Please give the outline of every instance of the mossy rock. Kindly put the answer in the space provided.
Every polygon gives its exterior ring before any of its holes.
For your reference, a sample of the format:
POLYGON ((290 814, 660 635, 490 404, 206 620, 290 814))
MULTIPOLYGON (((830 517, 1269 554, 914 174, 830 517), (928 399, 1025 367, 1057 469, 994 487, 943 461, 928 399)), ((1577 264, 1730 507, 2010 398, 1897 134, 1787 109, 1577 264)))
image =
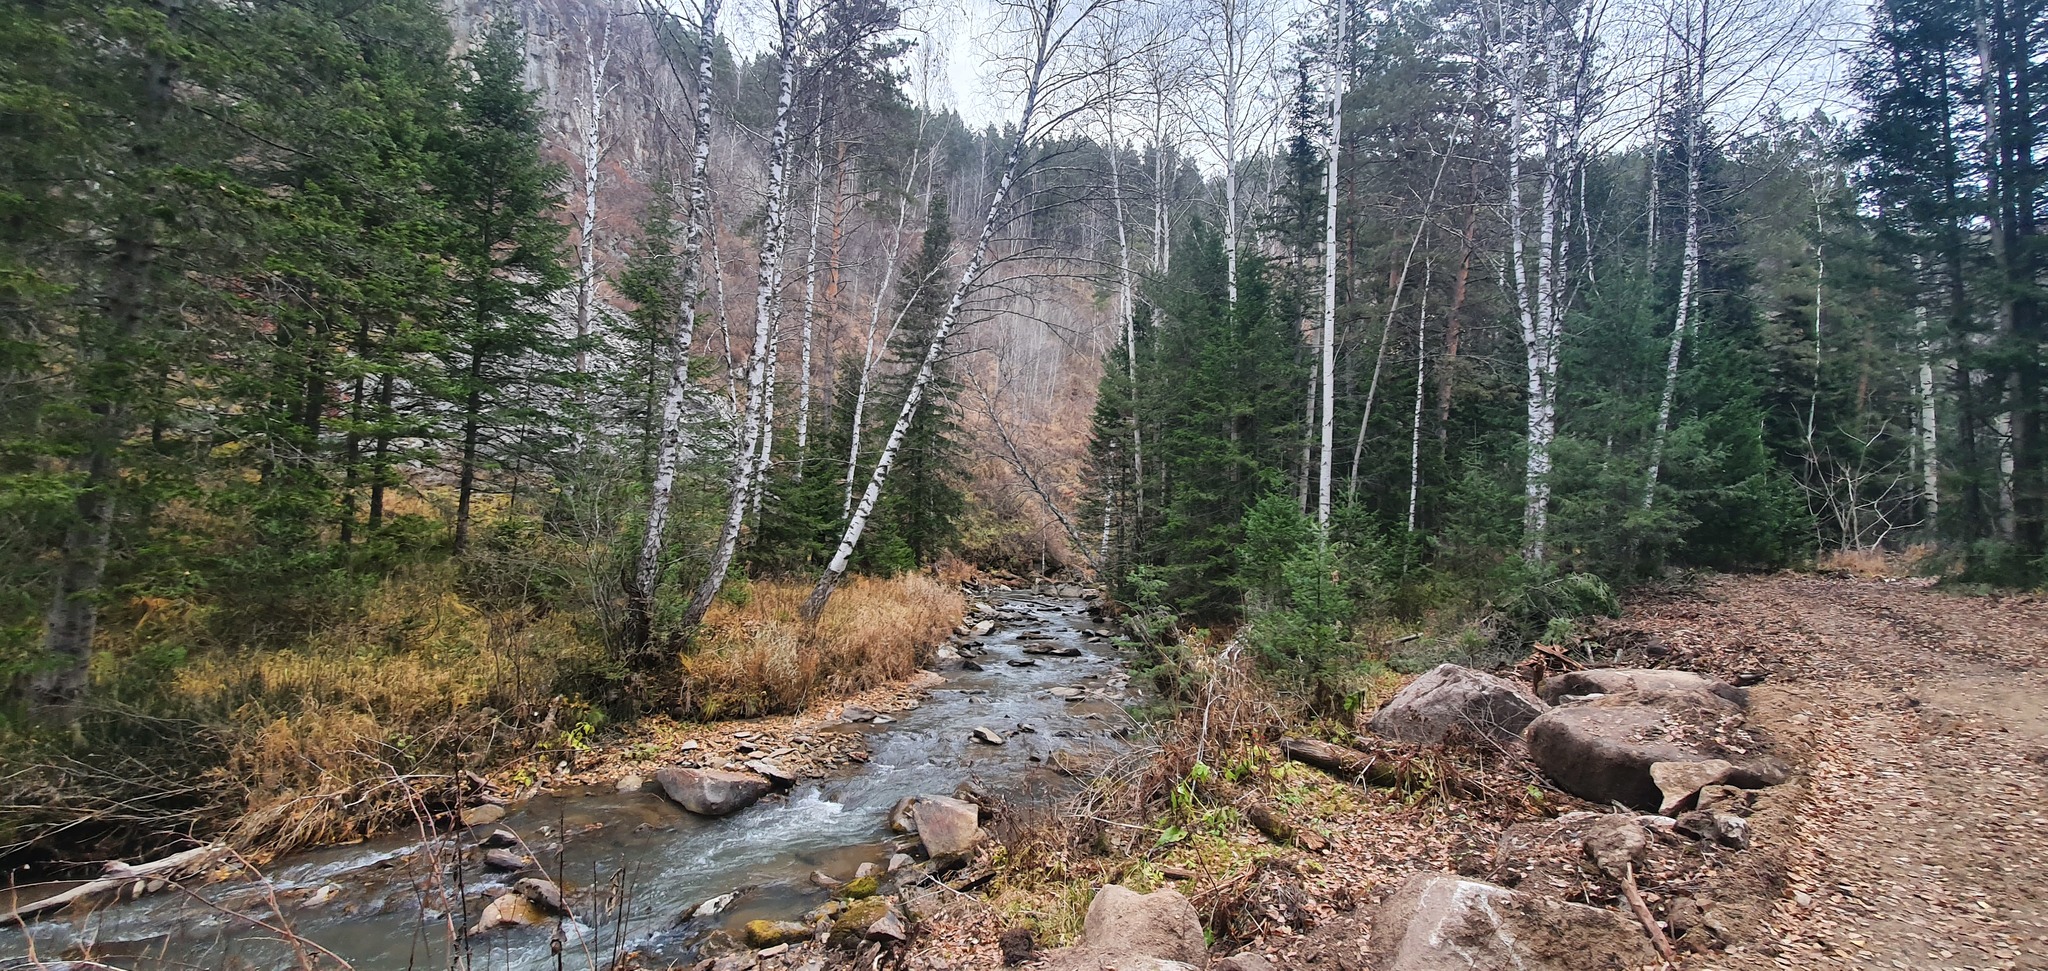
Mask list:
POLYGON ((879 879, 875 876, 871 875, 849 881, 840 888, 837 895, 843 899, 852 900, 863 900, 874 897, 878 894, 880 887, 879 879))
POLYGON ((834 947, 856 947, 863 941, 869 928, 889 914, 894 909, 894 902, 886 897, 870 896, 850 904, 833 922, 828 941, 834 947))
POLYGON ((809 938, 812 932, 810 927, 799 922, 758 919, 747 922, 744 928, 745 939, 750 946, 757 949, 771 947, 779 944, 800 942, 809 938))

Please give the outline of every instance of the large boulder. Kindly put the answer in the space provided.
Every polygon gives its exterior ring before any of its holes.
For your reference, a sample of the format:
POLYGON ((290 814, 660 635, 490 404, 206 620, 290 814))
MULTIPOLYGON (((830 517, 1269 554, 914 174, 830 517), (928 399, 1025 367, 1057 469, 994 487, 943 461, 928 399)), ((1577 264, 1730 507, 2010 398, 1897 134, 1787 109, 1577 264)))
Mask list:
POLYGON ((1740 706, 1717 695, 1691 690, 1664 693, 1642 692, 1611 694, 1550 709, 1530 723, 1524 735, 1533 761, 1562 789, 1596 803, 1618 802, 1641 810, 1657 810, 1665 800, 1652 772, 1652 765, 1725 759, 1732 766, 1725 780, 1746 787, 1762 787, 1783 782, 1787 771, 1774 759, 1753 754, 1762 743, 1744 729, 1740 706))
POLYGON ((1499 677, 1453 664, 1442 664, 1417 678, 1374 714, 1367 726, 1372 732, 1392 740, 1421 744, 1438 744, 1454 732, 1462 731, 1475 738, 1503 744, 1519 739, 1525 727, 1548 707, 1516 685, 1499 677))
POLYGON ((1372 966, 1380 971, 1470 971, 1474 969, 1521 969, 1525 971, 1590 971, 1655 965, 1660 957, 1637 922, 1618 913, 1518 892, 1448 874, 1415 874, 1381 905, 1375 916, 1372 936, 1372 966))
POLYGON ((918 836, 929 858, 939 862, 963 856, 981 841, 983 835, 979 822, 979 809, 972 803, 950 797, 928 795, 918 797, 910 810, 913 829, 918 836))
POLYGON ((1538 687, 1538 694, 1546 702, 1555 706, 1565 697, 1601 694, 1707 692, 1742 707, 1747 705, 1748 696, 1745 690, 1696 673, 1678 670, 1614 668, 1597 668, 1573 671, 1546 677, 1538 687))
POLYGON ((756 774, 707 769, 668 767, 656 771, 652 776, 668 797, 690 812, 698 815, 715 817, 727 815, 751 805, 769 792, 773 786, 769 779, 756 774))
POLYGON ((1205 964, 1208 949, 1199 918, 1190 902, 1176 890, 1164 889, 1142 895, 1119 885, 1106 885, 1096 895, 1085 917, 1081 936, 1074 946, 1049 953, 1044 968, 1049 971, 1190 971, 1205 964))
POLYGON ((1177 891, 1169 888, 1142 895, 1120 885, 1106 885, 1095 895, 1086 915, 1080 941, 1081 948, 1125 954, 1200 965, 1207 957, 1206 943, 1199 918, 1191 903, 1177 891))

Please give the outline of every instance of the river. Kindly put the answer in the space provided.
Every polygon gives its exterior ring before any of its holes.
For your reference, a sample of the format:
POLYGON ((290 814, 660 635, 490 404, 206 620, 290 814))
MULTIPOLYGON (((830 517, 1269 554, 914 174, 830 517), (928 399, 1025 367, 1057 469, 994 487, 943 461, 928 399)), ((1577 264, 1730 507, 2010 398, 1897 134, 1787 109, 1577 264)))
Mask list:
POLYGON ((576 919, 467 936, 489 892, 510 878, 485 872, 467 841, 445 833, 429 839, 391 837, 301 853, 275 862, 263 881, 230 881, 186 892, 175 888, 69 919, 58 917, 0 932, 0 964, 12 968, 84 958, 127 971, 185 968, 276 970, 306 963, 366 971, 449 968, 507 971, 606 968, 620 953, 639 950, 650 967, 687 959, 709 930, 758 917, 794 919, 827 896, 810 878, 816 870, 844 881, 863 862, 883 863, 889 854, 886 814, 906 794, 950 794, 964 781, 1011 800, 1028 802, 1058 790, 1065 781, 1045 766, 1056 751, 1103 756, 1121 750, 1131 725, 1124 706, 1129 679, 1120 658, 1090 630, 1085 601, 1023 593, 1001 593, 984 599, 998 610, 997 628, 979 639, 981 671, 951 661, 926 700, 884 725, 849 724, 828 730, 863 732, 871 759, 725 818, 703 819, 684 812, 654 790, 621 793, 611 786, 542 794, 511 810, 501 824, 519 834, 566 893, 576 919), (678 921, 701 902, 744 889, 732 904, 710 919, 678 921), (971 740, 975 727, 991 728, 1008 739, 999 746, 971 740), (1024 651, 1049 647, 1079 650, 1071 658, 1024 651), (279 930, 286 927, 304 943, 290 944, 279 930))

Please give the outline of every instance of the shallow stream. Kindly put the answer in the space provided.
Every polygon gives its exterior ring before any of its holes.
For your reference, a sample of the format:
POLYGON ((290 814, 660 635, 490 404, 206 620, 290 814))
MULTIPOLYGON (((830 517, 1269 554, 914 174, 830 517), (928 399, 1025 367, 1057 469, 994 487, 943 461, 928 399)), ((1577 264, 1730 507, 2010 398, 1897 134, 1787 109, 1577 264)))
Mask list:
POLYGON ((1086 602, 1012 592, 986 599, 1001 612, 996 629, 980 639, 979 672, 952 661, 926 701, 884 725, 849 724, 827 730, 864 733, 870 760, 718 820, 691 816, 655 790, 621 793, 608 786, 541 795, 511 810, 500 825, 518 833, 548 873, 562 885, 577 919, 466 936, 492 887, 512 878, 483 871, 467 841, 394 837, 302 853, 276 862, 262 882, 232 881, 184 894, 175 888, 69 919, 59 917, 0 932, 0 967, 33 967, 31 952, 51 966, 90 955, 96 966, 129 969, 277 969, 304 963, 366 971, 461 968, 513 971, 606 968, 620 952, 641 951, 651 966, 685 958, 710 928, 755 918, 794 919, 827 896, 810 878, 815 870, 844 881, 861 862, 883 862, 889 853, 886 814, 901 796, 951 793, 964 781, 1011 800, 1039 799, 1064 781, 1045 766, 1055 752, 1109 754, 1121 749, 1130 724, 1123 705, 1129 677, 1106 643, 1090 636, 1086 602), (744 889, 715 919, 679 920, 702 901, 744 889), (975 728, 991 728, 1008 739, 999 746, 971 740, 975 728), (1047 646, 1080 650, 1073 658, 1024 652, 1047 646), (290 945, 278 930, 286 927, 305 943, 290 945))

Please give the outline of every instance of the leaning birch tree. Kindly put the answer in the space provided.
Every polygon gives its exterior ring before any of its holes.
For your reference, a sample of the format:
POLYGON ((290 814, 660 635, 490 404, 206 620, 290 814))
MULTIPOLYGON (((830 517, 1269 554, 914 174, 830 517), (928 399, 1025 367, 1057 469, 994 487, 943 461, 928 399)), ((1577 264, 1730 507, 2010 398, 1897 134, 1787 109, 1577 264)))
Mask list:
POLYGON ((698 58, 695 73, 695 126, 680 263, 682 276, 676 328, 670 347, 671 368, 661 406, 658 448, 643 536, 629 593, 639 648, 651 634, 651 613, 659 576, 661 554, 679 469, 692 454, 684 439, 683 412, 690 390, 689 364, 695 329, 700 253, 709 212, 707 174, 711 145, 712 79, 719 0, 705 0, 697 30, 698 58))
POLYGON ((1019 64, 1023 90, 1019 118, 996 185, 990 197, 984 223, 906 393, 905 400, 831 560, 800 610, 805 622, 815 624, 844 574, 870 517, 875 510, 892 467, 960 319, 962 308, 987 265, 995 236, 1007 222, 1015 202, 1010 196, 1017 183, 1026 148, 1043 132, 1086 109, 1084 105, 1041 113, 1049 102, 1081 87, 1086 71, 1058 71, 1078 33, 1115 4, 1116 0, 1007 0, 1006 9, 1019 20, 1025 53, 1019 64))

